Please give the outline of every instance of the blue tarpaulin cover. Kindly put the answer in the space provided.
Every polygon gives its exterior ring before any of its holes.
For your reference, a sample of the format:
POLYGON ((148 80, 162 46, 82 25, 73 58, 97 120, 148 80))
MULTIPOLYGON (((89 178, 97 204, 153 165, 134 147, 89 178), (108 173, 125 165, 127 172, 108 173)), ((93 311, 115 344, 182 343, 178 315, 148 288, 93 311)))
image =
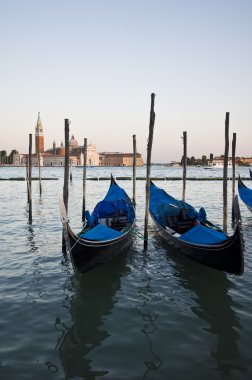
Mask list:
POLYGON ((238 186, 238 190, 240 197, 245 204, 249 207, 252 208, 252 189, 250 189, 244 186, 238 186))
POLYGON ((133 223, 135 219, 135 211, 130 199, 124 189, 123 189, 116 184, 116 182, 112 182, 106 195, 102 201, 97 204, 93 211, 91 215, 87 209, 85 212, 85 218, 88 226, 92 228, 84 234, 79 235, 86 239, 99 241, 104 240, 109 240, 117 237, 122 235, 123 233, 120 232, 104 225, 99 224, 101 218, 110 218, 124 216, 128 222, 133 223))
MULTIPOLYGON (((177 200, 168 194, 162 189, 159 188, 151 182, 150 191, 150 211, 157 222, 165 228, 166 222, 166 216, 174 216, 179 215, 182 209, 186 214, 187 218, 193 219, 197 218, 201 221, 201 214, 196 211, 191 205, 181 200, 177 200)), ((205 212, 204 215, 205 218, 205 212)))
POLYGON ((125 190, 120 187, 115 183, 112 183, 105 197, 102 201, 97 204, 92 214, 90 215, 94 217, 95 222, 97 222, 98 218, 102 218, 111 216, 116 214, 123 215, 128 215, 128 221, 133 222, 135 218, 135 212, 130 200, 125 190))
POLYGON ((224 233, 211 229, 202 225, 196 225, 188 231, 183 234, 179 239, 188 242, 196 244, 208 245, 209 244, 219 244, 227 240, 228 236, 224 233))
POLYGON ((101 224, 98 224, 87 232, 83 234, 80 235, 80 237, 88 240, 100 241, 104 241, 114 239, 124 234, 120 232, 101 224))

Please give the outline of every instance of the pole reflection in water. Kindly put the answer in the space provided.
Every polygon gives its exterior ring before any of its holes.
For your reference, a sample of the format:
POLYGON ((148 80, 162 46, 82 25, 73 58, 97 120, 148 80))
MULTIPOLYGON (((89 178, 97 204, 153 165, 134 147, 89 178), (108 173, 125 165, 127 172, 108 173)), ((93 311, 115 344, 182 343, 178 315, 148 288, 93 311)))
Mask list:
POLYGON ((41 261, 43 260, 40 254, 38 254, 39 250, 38 246, 36 242, 36 235, 34 230, 32 226, 28 223, 28 226, 26 230, 27 234, 26 235, 28 248, 33 257, 32 260, 31 266, 32 270, 32 280, 30 288, 27 291, 27 297, 29 297, 33 296, 35 300, 37 296, 40 298, 45 298, 46 294, 45 286, 44 288, 40 283, 43 276, 42 274, 41 267, 41 261))
POLYGON ((156 371, 161 367, 163 363, 161 359, 155 354, 153 345, 151 339, 152 334, 155 334, 157 328, 155 323, 157 319, 157 315, 152 311, 148 309, 148 301, 150 301, 152 296, 151 282, 151 278, 146 274, 146 280, 145 278, 146 285, 140 289, 139 294, 142 300, 143 300, 142 305, 137 307, 138 313, 142 317, 144 324, 142 331, 146 338, 151 356, 151 360, 145 360, 144 363, 147 369, 142 378, 144 379, 148 377, 150 371, 156 371))
POLYGON ((105 317, 112 313, 115 300, 115 294, 120 289, 121 277, 124 273, 126 269, 124 258, 119 257, 107 265, 103 265, 80 276, 72 276, 70 279, 74 294, 68 303, 68 305, 73 324, 69 329, 57 318, 55 323, 56 329, 62 333, 57 346, 60 358, 66 378, 79 377, 91 380, 107 374, 107 371, 92 369, 92 360, 88 358, 88 354, 103 342, 110 334, 105 330, 103 321, 105 317))
MULTIPOLYGON (((187 258, 181 256, 176 250, 169 248, 168 258, 175 266, 173 275, 179 283, 185 288, 193 292, 193 298, 195 302, 190 307, 192 311, 197 317, 206 322, 209 327, 203 327, 202 330, 208 334, 215 335, 217 344, 209 349, 211 357, 216 360, 216 371, 220 372, 223 378, 227 378, 233 373, 239 373, 243 376, 246 371, 246 367, 243 363, 237 345, 239 338, 239 330, 241 326, 234 310, 235 308, 239 307, 233 300, 229 293, 235 285, 228 277, 226 273, 209 268, 197 263, 193 262, 187 258)), ((159 237, 154 237, 157 243, 165 248, 164 244, 159 237)))
POLYGON ((152 302, 154 296, 155 297, 151 284, 151 277, 147 272, 148 262, 150 258, 147 250, 144 253, 142 269, 141 274, 142 272, 143 278, 144 286, 140 287, 138 291, 139 296, 141 301, 140 305, 137 305, 137 310, 143 321, 143 327, 141 330, 144 335, 146 339, 150 357, 148 360, 144 360, 146 370, 142 377, 143 379, 147 379, 151 375, 153 371, 157 371, 163 364, 162 360, 158 356, 155 352, 154 346, 151 338, 154 337, 157 330, 156 321, 157 323, 158 316, 148 304, 152 302))

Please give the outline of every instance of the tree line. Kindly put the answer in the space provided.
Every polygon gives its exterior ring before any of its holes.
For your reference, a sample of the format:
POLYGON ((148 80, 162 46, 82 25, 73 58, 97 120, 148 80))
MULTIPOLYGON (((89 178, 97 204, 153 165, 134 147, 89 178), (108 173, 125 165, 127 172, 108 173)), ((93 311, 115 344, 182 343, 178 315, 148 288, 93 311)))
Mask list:
MULTIPOLYGON (((200 158, 195 158, 193 155, 190 159, 190 157, 187 157, 187 165, 195 166, 200 165, 208 165, 209 162, 213 161, 214 157, 212 153, 211 153, 208 159, 206 155, 202 155, 202 157, 200 158)), ((181 166, 183 163, 183 157, 182 155, 181 162, 181 166)))
POLYGON ((9 155, 8 155, 6 150, 4 150, 0 151, 0 164, 13 164, 13 155, 18 153, 18 151, 14 149, 13 149, 9 155))

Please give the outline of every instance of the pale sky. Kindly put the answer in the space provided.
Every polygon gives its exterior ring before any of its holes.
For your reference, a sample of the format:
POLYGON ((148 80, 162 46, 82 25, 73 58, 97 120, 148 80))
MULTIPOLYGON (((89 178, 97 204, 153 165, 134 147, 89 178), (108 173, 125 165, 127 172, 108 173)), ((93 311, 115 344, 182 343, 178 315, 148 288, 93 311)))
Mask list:
POLYGON ((136 134, 138 152, 146 159, 151 93, 156 93, 155 105, 156 117, 152 154, 152 162, 167 162, 180 159, 183 151, 181 135, 186 131, 188 135, 188 156, 217 155, 224 153, 224 137, 225 113, 230 111, 230 148, 233 132, 237 133, 237 156, 252 156, 252 116, 250 107, 252 96, 252 0, 67 0, 0 0, 0 45, 1 49, 0 68, 0 126, 1 130, 0 151, 16 149, 21 153, 28 152, 29 133, 34 134, 39 110, 44 129, 45 149, 51 148, 55 139, 58 147, 64 139, 64 118, 71 119, 70 135, 74 135, 81 145, 85 137, 96 146, 98 152, 106 151, 132 152, 132 135, 136 134))

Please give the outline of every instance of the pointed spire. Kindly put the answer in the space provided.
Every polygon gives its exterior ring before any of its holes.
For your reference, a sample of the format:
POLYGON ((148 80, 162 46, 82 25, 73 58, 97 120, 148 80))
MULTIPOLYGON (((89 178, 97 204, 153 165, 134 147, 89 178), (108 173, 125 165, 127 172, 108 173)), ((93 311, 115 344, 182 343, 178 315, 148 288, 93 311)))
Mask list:
POLYGON ((40 112, 38 112, 38 116, 37 125, 38 127, 42 127, 42 124, 40 116, 40 112))
POLYGON ((38 112, 38 116, 36 128, 36 132, 41 134, 42 132, 43 134, 43 128, 40 115, 40 112, 38 112))

